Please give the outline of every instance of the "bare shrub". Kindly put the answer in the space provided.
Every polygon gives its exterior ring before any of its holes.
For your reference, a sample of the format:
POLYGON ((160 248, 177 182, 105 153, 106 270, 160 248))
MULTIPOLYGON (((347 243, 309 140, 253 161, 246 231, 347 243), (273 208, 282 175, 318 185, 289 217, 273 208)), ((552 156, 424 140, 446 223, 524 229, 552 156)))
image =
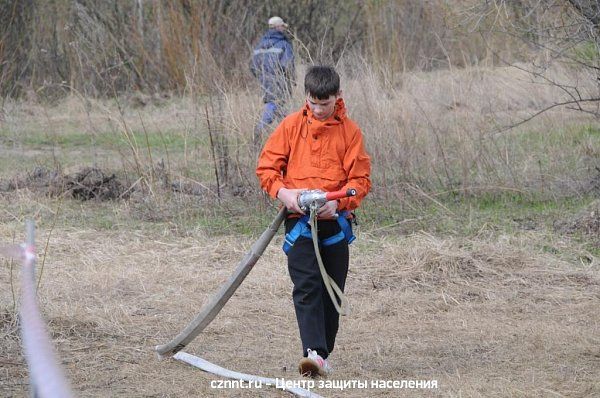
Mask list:
MULTIPOLYGON (((496 20, 502 19, 504 25, 527 33, 527 28, 543 31, 545 13, 529 11, 531 1, 481 3, 473 0, 454 0, 450 2, 425 2, 417 0, 387 1, 344 1, 322 0, 265 2, 256 0, 217 2, 207 0, 160 2, 110 0, 99 3, 89 0, 76 1, 3 3, 1 22, 0 59, 9 60, 0 77, 0 91, 3 96, 23 96, 30 93, 52 100, 75 90, 86 96, 108 96, 131 91, 189 93, 192 87, 194 93, 216 92, 223 86, 243 87, 249 81, 248 62, 252 44, 266 27, 267 18, 277 13, 289 21, 298 57, 311 63, 338 63, 343 56, 353 52, 369 59, 386 81, 394 83, 403 71, 462 67, 473 65, 494 66, 502 58, 519 61, 530 58, 531 50, 514 38, 494 32, 496 20), (489 32, 484 38, 472 24, 489 32), (494 20, 494 6, 500 8, 494 20)), ((585 9, 578 14, 571 12, 564 26, 585 26, 572 19, 586 13, 585 9)), ((559 1, 566 9, 569 2, 559 1)))
POLYGON ((565 106, 600 117, 600 86, 597 81, 600 58, 600 32, 598 16, 600 9, 597 1, 578 0, 542 2, 534 0, 509 1, 501 0, 492 2, 486 2, 475 5, 464 14, 464 23, 471 26, 472 30, 479 31, 490 51, 494 53, 502 64, 509 65, 514 64, 515 58, 504 56, 497 51, 490 39, 495 40, 504 38, 512 42, 516 41, 530 49, 529 53, 536 61, 525 70, 543 81, 548 85, 557 87, 567 95, 561 100, 556 100, 525 120, 558 106, 565 106), (556 62, 588 70, 596 84, 594 91, 581 92, 580 87, 590 85, 569 82, 552 76, 550 72, 556 62))
MULTIPOLYGON (((513 125, 553 103, 569 97, 559 86, 546 84, 545 79, 529 74, 525 69, 532 64, 522 64, 522 68, 508 67, 472 67, 461 69, 403 73, 400 85, 387 86, 373 67, 366 62, 351 66, 353 78, 344 78, 344 95, 351 115, 364 130, 368 148, 373 158, 377 187, 393 192, 402 191, 405 184, 416 184, 427 191, 447 191, 468 195, 489 192, 493 193, 510 192, 526 195, 553 192, 558 196, 584 193, 598 163, 598 152, 587 150, 588 144, 573 137, 573 131, 593 122, 593 118, 569 109, 557 108, 542 117, 513 129, 513 125), (581 151, 585 151, 588 155, 582 156, 581 151)), ((593 74, 589 69, 571 68, 557 64, 547 70, 547 75, 578 87, 581 93, 593 92, 595 88, 593 74)))
MULTIPOLYGON (((399 83, 392 85, 382 78, 376 67, 356 57, 343 58, 338 68, 342 76, 343 95, 349 110, 349 116, 358 122, 364 132, 368 151, 372 155, 375 192, 395 197, 420 197, 430 202, 438 194, 451 193, 460 195, 501 194, 505 193, 546 198, 586 194, 597 171, 599 155, 593 117, 581 112, 558 107, 514 129, 508 127, 569 95, 558 87, 546 84, 544 79, 527 73, 528 63, 515 67, 469 67, 461 69, 402 73, 399 83)), ((143 97, 145 106, 127 96, 110 101, 69 97, 52 108, 7 101, 5 126, 12 136, 8 138, 16 148, 24 137, 34 137, 38 130, 53 138, 69 137, 69 131, 82 131, 89 135, 93 162, 104 162, 102 169, 123 167, 123 174, 131 175, 130 184, 141 177, 140 186, 145 189, 156 182, 162 184, 161 169, 185 192, 205 193, 214 198, 220 194, 253 195, 259 193, 254 171, 257 160, 251 149, 252 130, 260 114, 260 97, 257 91, 237 89, 233 86, 223 86, 220 91, 204 96, 190 94, 155 100, 153 96, 143 97), (94 143, 104 135, 115 136, 108 141, 119 145, 118 151, 94 143), (149 135, 156 137, 159 146, 151 148, 147 141, 149 135), (172 141, 181 142, 181 146, 169 148, 166 144, 172 141)), ((547 76, 578 86, 581 93, 593 92, 595 84, 591 70, 556 64, 547 70, 547 76)), ((294 90, 289 109, 296 110, 303 106, 304 96, 300 83, 294 90)), ((297 67, 301 76, 305 65, 297 67)))

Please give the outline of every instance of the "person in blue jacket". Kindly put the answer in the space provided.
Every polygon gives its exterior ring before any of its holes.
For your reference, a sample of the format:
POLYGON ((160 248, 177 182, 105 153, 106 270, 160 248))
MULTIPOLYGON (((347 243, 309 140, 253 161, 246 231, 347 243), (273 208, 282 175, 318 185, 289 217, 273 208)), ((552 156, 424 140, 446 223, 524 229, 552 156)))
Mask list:
POLYGON ((286 113, 285 107, 288 100, 291 96, 292 86, 295 82, 295 70, 293 48, 289 38, 285 33, 288 26, 283 19, 277 16, 273 16, 268 21, 269 29, 262 37, 254 49, 250 67, 252 73, 259 80, 263 95, 264 108, 260 119, 254 130, 254 145, 256 149, 260 149, 267 127, 277 119, 282 119, 286 113))

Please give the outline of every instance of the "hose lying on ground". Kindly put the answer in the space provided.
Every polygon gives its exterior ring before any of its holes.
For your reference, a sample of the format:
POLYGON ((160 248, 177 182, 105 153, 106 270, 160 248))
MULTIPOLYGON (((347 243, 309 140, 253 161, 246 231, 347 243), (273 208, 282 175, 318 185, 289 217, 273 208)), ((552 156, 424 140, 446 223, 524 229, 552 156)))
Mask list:
POLYGON ((53 348, 45 323, 40 313, 36 298, 35 277, 35 263, 36 259, 34 241, 34 225, 32 221, 27 221, 27 243, 22 245, 0 246, 0 255, 16 259, 22 261, 21 284, 20 325, 25 356, 30 372, 30 383, 33 397, 40 398, 68 398, 73 396, 70 386, 62 370, 53 348))

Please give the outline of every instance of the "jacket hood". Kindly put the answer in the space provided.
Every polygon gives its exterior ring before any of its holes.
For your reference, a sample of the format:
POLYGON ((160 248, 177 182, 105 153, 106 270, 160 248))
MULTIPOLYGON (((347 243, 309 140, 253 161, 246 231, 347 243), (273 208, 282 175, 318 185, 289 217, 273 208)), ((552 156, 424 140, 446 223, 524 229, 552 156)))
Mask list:
POLYGON ((345 104, 342 98, 338 98, 335 104, 335 108, 333 113, 330 117, 323 121, 321 121, 315 118, 307 103, 304 107, 303 114, 308 118, 308 122, 316 126, 321 126, 326 127, 339 124, 343 122, 346 117, 346 109, 345 104))
POLYGON ((271 47, 275 43, 283 40, 288 41, 287 36, 283 32, 273 29, 269 29, 260 40, 259 47, 266 48, 271 47))

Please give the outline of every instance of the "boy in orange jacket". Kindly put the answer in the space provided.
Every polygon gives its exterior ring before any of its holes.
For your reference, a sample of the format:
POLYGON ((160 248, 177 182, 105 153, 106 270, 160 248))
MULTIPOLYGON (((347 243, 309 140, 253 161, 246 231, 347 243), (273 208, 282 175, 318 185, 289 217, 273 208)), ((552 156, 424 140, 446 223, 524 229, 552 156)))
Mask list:
MULTIPOLYGON (((343 291, 349 266, 348 233, 353 238, 350 224, 345 220, 353 216, 349 213, 357 207, 371 188, 370 175, 370 159, 365 150, 361 131, 357 124, 346 116, 346 109, 341 96, 339 75, 331 66, 313 66, 307 72, 305 79, 306 104, 298 111, 287 116, 269 137, 259 157, 256 171, 261 186, 271 197, 279 199, 290 213, 285 223, 287 237, 302 220, 303 213, 297 202, 298 195, 304 190, 317 188, 325 192, 353 188, 358 192, 356 196, 327 202, 318 212, 318 236, 320 243, 320 253, 327 273, 343 291), (343 230, 345 238, 330 244, 325 243, 327 239, 339 234, 343 230)), ((303 347, 303 356, 299 365, 300 373, 307 376, 325 375, 331 371, 327 358, 333 349, 339 324, 339 315, 325 288, 316 258, 312 240, 304 234, 297 237, 287 249, 289 275, 293 283, 293 301, 303 347)))

